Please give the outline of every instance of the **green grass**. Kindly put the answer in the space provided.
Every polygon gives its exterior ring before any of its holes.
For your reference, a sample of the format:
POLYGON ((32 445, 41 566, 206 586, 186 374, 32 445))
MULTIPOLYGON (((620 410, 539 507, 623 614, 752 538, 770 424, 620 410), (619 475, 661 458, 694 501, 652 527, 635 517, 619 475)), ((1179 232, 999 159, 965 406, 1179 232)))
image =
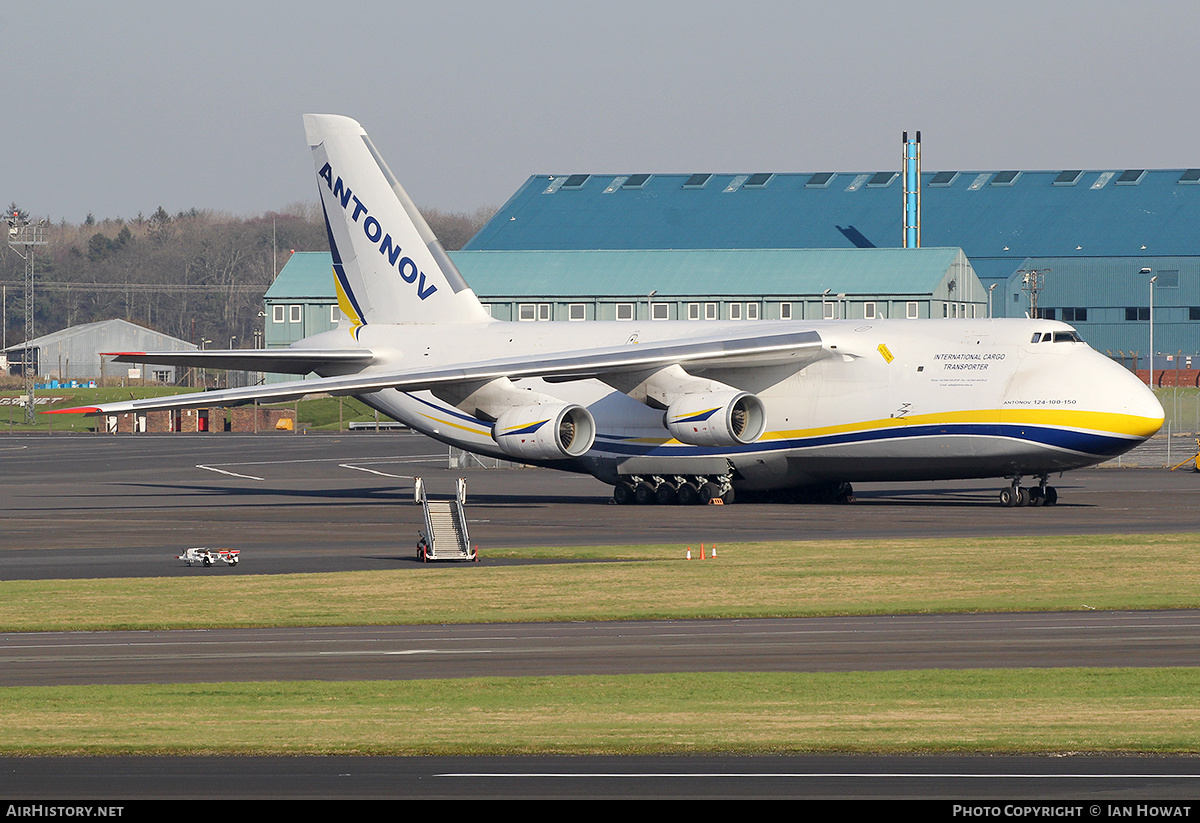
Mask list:
POLYGON ((253 575, 254 556, 249 551, 236 572, 170 578, 0 581, 0 631, 194 628, 203 627, 759 617, 915 612, 1183 608, 1200 606, 1200 534, 1154 535, 727 544, 719 546, 717 559, 684 561, 685 545, 538 549, 494 553, 541 558, 629 558, 643 562, 497 566, 479 565, 322 574, 253 575))
POLYGON ((1167 668, 814 673, 701 673, 613 676, 494 678, 430 681, 295 682, 5 688, 0 751, 21 754, 353 754, 390 755, 551 753, 572 754, 831 751, 860 752, 1092 751, 1193 752, 1200 750, 1200 669, 1167 668))

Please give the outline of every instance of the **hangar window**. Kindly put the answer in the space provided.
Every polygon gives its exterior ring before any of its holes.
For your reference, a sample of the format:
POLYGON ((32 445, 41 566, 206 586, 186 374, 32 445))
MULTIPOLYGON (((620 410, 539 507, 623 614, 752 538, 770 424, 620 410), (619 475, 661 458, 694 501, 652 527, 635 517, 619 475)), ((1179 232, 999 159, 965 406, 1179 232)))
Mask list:
POLYGON ((719 319, 718 304, 716 303, 705 303, 705 320, 715 320, 719 319))
POLYGON ((339 307, 335 304, 330 306, 330 320, 331 324, 336 325, 340 322, 340 316, 339 307))
POLYGON ((303 307, 300 305, 290 305, 290 322, 295 323, 302 322, 302 315, 303 307))
POLYGON ((714 175, 710 174, 698 173, 690 176, 684 184, 682 188, 689 189, 699 189, 704 187, 714 175))
POLYGON ((1200 184, 1200 169, 1187 169, 1181 176, 1177 182, 1179 184, 1200 184))
POLYGON ((1137 185, 1141 181, 1145 174, 1145 169, 1130 169, 1123 172, 1116 181, 1116 185, 1137 185))
POLYGON ((744 188, 761 188, 766 186, 773 176, 773 173, 756 173, 749 176, 744 184, 744 188))
POLYGON ((906 301, 906 319, 917 319, 919 315, 918 301, 906 301))
POLYGON ((1125 312, 1125 317, 1126 321, 1149 321, 1150 317, 1150 310, 1148 306, 1145 307, 1126 307, 1125 312))
POLYGON ((834 319, 835 315, 835 306, 833 302, 823 301, 823 319, 829 320, 830 319, 834 319))
POLYGON ((1043 308, 1039 310, 1038 318, 1041 319, 1056 320, 1056 308, 1043 308))
POLYGON ((1066 322, 1079 322, 1087 320, 1087 309, 1080 307, 1070 308, 1061 308, 1062 315, 1061 319, 1066 322))
POLYGON ((899 172, 878 172, 871 176, 866 185, 873 188, 879 188, 886 187, 892 183, 895 178, 899 176, 899 172))
POLYGON ((689 303, 687 307, 687 320, 700 320, 700 303, 689 303))
POLYGON ((651 311, 652 319, 657 321, 662 320, 668 320, 670 315, 670 304, 666 303, 653 303, 651 311))
POLYGON ((813 174, 809 179, 805 185, 806 188, 827 188, 836 176, 837 173, 825 172, 813 174))
POLYGON ((652 175, 646 174, 636 174, 628 177, 621 187, 624 189, 638 189, 643 187, 649 180, 652 175))
POLYGON ((760 316, 760 307, 758 303, 748 303, 746 306, 746 318, 749 320, 758 320, 760 316))
POLYGON ((1189 320, 1194 321, 1200 320, 1200 306, 1190 306, 1189 309, 1189 320))
POLYGON ((876 302, 865 302, 863 306, 864 314, 864 319, 873 320, 877 318, 876 309, 876 302))
POLYGON ((1083 174, 1082 170, 1064 170, 1057 176, 1053 182, 1053 186, 1074 186, 1083 174))
POLYGON ((518 320, 527 322, 534 321, 547 321, 551 320, 551 304, 545 303, 539 304, 523 303, 518 305, 518 320))
POLYGON ((742 320, 742 304, 738 303, 731 303, 729 306, 729 319, 734 320, 742 320))
POLYGON ((930 181, 928 185, 932 187, 949 187, 960 173, 956 171, 948 172, 944 171, 936 173, 930 181))
POLYGON ((1013 170, 998 172, 992 180, 990 185, 995 186, 1012 186, 1020 175, 1020 171, 1013 170))
POLYGON ((634 319, 634 307, 632 303, 618 303, 616 306, 616 319, 620 321, 630 321, 634 319))
POLYGON ((568 317, 569 321, 581 321, 586 320, 586 308, 585 304, 579 303, 569 304, 568 311, 568 317))
POLYGON ((793 315, 792 312, 792 303, 788 302, 780 303, 780 320, 791 320, 793 315))
POLYGON ((281 305, 275 305, 273 308, 273 322, 277 323, 281 323, 285 322, 285 306, 281 305))
POLYGON ((577 189, 582 188, 591 175, 587 174, 574 174, 567 177, 561 188, 564 189, 577 189))

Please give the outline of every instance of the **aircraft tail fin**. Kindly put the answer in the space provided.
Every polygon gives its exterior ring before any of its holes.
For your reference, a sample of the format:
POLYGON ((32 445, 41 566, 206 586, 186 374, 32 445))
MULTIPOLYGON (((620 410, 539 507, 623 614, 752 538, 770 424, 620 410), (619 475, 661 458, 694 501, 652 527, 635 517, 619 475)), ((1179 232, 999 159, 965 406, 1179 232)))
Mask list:
POLYGON ((358 122, 344 116, 305 114, 304 119, 306 135, 313 154, 329 240, 340 310, 350 320, 352 335, 367 323, 467 323, 488 321, 488 315, 358 122))

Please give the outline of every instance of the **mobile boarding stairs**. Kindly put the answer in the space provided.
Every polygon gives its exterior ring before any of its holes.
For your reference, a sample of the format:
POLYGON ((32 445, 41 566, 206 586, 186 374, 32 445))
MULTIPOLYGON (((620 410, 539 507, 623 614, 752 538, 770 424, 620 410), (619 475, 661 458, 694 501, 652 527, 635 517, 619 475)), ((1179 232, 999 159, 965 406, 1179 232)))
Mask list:
POLYGON ((465 478, 457 478, 455 494, 452 498, 429 499, 423 479, 417 477, 414 482, 414 496, 416 501, 422 505, 425 525, 424 530, 419 536, 417 547, 417 558, 423 562, 436 561, 478 561, 477 552, 470 543, 464 507, 466 496, 465 478))

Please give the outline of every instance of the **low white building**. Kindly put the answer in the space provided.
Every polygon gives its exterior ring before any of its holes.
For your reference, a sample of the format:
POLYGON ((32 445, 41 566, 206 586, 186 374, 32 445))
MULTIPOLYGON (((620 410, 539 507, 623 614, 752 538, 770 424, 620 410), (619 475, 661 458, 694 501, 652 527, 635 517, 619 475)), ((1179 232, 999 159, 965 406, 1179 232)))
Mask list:
POLYGON ((172 366, 113 363, 111 357, 103 357, 102 353, 133 351, 187 351, 199 348, 193 344, 121 319, 113 319, 71 327, 36 338, 28 344, 22 343, 10 346, 0 354, 6 357, 5 370, 14 375, 22 375, 27 357, 37 377, 61 380, 100 379, 108 377, 128 377, 132 368, 141 371, 135 377, 149 381, 170 384, 177 381, 177 369, 172 366))

